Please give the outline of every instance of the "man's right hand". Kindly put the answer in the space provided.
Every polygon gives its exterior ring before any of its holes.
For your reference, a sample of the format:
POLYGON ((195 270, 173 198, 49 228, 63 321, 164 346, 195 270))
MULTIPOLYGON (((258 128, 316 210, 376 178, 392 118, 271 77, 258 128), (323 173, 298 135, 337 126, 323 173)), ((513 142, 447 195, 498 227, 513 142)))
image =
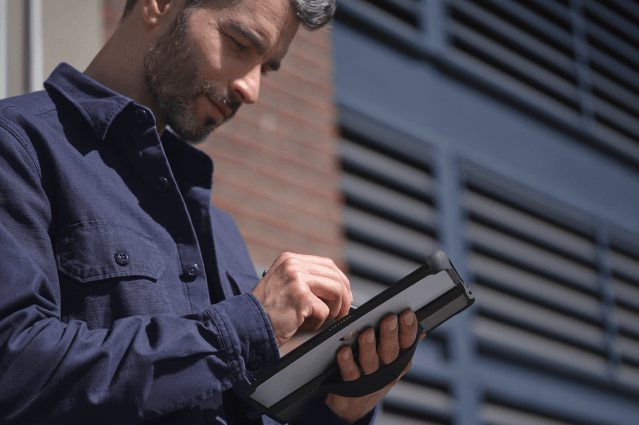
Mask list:
POLYGON ((322 257, 289 253, 283 253, 276 260, 263 278, 251 292, 259 300, 269 319, 279 348, 286 343, 296 331, 305 332, 316 330, 328 319, 339 320, 348 313, 353 300, 348 279, 332 260, 322 257))

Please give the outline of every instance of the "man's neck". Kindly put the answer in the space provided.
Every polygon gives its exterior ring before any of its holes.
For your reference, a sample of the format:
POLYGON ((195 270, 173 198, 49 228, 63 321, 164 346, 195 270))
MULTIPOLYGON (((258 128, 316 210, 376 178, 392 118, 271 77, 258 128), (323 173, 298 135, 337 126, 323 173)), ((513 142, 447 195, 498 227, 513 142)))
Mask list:
POLYGON ((138 34, 131 26, 120 24, 112 36, 92 61, 83 73, 104 86, 114 91, 132 99, 138 104, 148 107, 153 113, 156 119, 157 132, 161 135, 166 126, 159 118, 147 89, 144 76, 143 60, 148 44, 140 43, 131 43, 130 40, 140 39, 145 34, 138 34))

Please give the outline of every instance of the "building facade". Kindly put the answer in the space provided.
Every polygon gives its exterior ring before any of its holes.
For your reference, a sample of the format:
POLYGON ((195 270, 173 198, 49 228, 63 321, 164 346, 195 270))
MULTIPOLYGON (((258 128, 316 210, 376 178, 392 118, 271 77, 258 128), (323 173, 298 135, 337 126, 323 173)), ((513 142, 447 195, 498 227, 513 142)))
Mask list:
POLYGON ((435 247, 445 250, 476 296, 476 306, 437 329, 422 344, 410 372, 386 398, 381 424, 639 424, 639 243, 639 2, 624 0, 341 0, 333 32, 336 96, 341 133, 342 185, 345 198, 346 261, 357 289, 372 295, 410 270, 435 247))

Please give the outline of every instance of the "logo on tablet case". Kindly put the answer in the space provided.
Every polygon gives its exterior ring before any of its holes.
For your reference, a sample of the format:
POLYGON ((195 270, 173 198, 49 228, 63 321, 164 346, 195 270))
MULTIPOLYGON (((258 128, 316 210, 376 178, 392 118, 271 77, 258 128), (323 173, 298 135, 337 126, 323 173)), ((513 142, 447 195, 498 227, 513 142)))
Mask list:
POLYGON ((360 334, 360 330, 357 328, 356 328, 348 334, 340 339, 340 341, 345 342, 346 342, 356 337, 360 334))

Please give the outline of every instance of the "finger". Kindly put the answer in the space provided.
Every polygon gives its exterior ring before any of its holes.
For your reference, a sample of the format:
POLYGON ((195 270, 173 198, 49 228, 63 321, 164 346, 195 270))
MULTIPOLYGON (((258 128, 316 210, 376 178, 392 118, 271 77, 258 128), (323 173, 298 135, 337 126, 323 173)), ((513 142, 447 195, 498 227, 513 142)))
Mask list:
MULTIPOLYGON (((283 258, 280 262, 288 258, 293 258, 313 265, 316 267, 308 268, 309 273, 310 273, 329 278, 341 283, 343 288, 342 305, 338 315, 337 316, 339 319, 347 315, 353 300, 353 295, 351 292, 351 286, 350 282, 344 273, 337 266, 334 261, 329 258, 312 255, 297 254, 286 252, 279 256, 283 258)), ((278 257, 277 263, 280 258, 278 257)))
POLYGON ((354 360, 351 349, 348 345, 338 351, 337 358, 337 362, 339 366, 342 377, 344 381, 352 381, 358 379, 360 376, 360 372, 358 367, 354 360))
POLYGON ((426 337, 426 333, 424 333, 420 335, 419 340, 420 341, 421 341, 426 337))
POLYGON ((329 314, 329 309, 327 305, 321 300, 315 296, 311 295, 310 300, 310 311, 299 328, 298 329, 299 332, 306 332, 313 331, 319 328, 324 322, 327 318, 329 314))
POLYGON ((373 328, 369 328, 360 334, 358 339, 359 347, 359 362, 363 373, 366 375, 373 373, 379 368, 379 356, 378 356, 375 338, 375 332, 373 328))
MULTIPOLYGON (((292 287, 290 288, 296 288, 296 295, 301 305, 309 305, 312 301, 309 297, 322 299, 328 305, 330 318, 334 318, 340 312, 342 303, 341 299, 343 292, 341 282, 315 274, 309 270, 309 263, 299 259, 297 254, 283 253, 278 258, 267 274, 266 276, 272 275, 279 276, 280 282, 288 282, 292 287)), ((335 272, 329 271, 322 274, 335 276, 335 272)), ((311 266, 316 268, 319 266, 311 266)))
POLYGON ((318 276, 306 275, 306 282, 308 285, 310 290, 316 297, 324 302, 328 307, 329 311, 328 318, 333 319, 338 316, 342 309, 344 292, 343 292, 341 283, 329 278, 318 276))
POLYGON ((341 301, 342 299, 340 310, 335 318, 338 320, 345 316, 349 313, 353 299, 352 294, 350 290, 350 284, 347 278, 344 285, 342 283, 342 296, 341 301))
POLYGON ((416 336, 418 323, 414 312, 410 310, 407 310, 400 315, 399 345, 402 350, 409 348, 414 342, 416 336))
POLYGON ((380 358, 384 364, 390 363, 396 359, 399 354, 398 329, 398 319, 396 315, 390 315, 382 320, 380 327, 380 342, 378 352, 380 358))
POLYGON ((350 282, 346 276, 335 264, 332 260, 323 257, 303 256, 306 261, 309 261, 309 264, 313 264, 313 266, 308 268, 308 272, 318 276, 322 276, 335 281, 338 285, 341 293, 341 305, 339 311, 334 318, 339 319, 347 315, 353 301, 353 297, 350 288, 350 282))

